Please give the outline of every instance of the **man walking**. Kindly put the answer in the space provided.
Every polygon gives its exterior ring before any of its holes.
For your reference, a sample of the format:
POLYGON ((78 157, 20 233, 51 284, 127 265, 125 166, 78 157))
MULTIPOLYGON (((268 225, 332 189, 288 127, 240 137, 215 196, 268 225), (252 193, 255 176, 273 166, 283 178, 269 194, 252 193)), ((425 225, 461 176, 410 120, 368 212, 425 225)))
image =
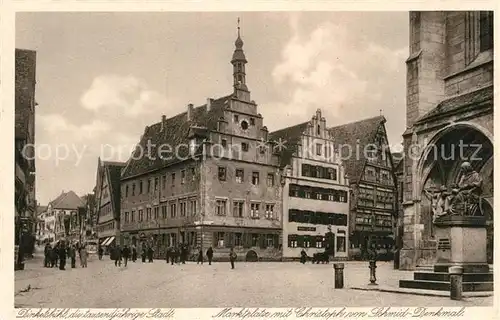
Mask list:
POLYGON ((197 264, 199 264, 199 263, 203 264, 203 252, 201 248, 200 247, 198 254, 197 260, 197 264))
POLYGON ((212 247, 208 247, 210 248, 206 251, 208 252, 206 253, 209 264, 210 266, 212 261, 213 255, 213 251, 212 247))
POLYGON ((121 249, 118 244, 117 246, 116 244, 114 257, 115 259, 115 266, 119 266, 121 267, 122 250, 121 249))
POLYGON ((59 269, 61 270, 65 270, 65 268, 67 256, 66 248, 64 242, 61 242, 58 250, 59 262, 59 269))
POLYGON ((76 249, 74 245, 71 245, 68 250, 69 256, 71 260, 71 268, 76 268, 76 249))
POLYGON ((231 247, 229 255, 231 265, 231 269, 234 269, 234 264, 237 257, 236 253, 235 253, 233 248, 231 247))
POLYGON ((129 258, 130 252, 130 250, 127 245, 125 245, 122 251, 122 255, 124 260, 124 267, 127 267, 127 263, 129 258))
POLYGON ((103 251, 104 251, 101 245, 99 244, 98 250, 98 254, 99 260, 102 260, 103 255, 103 251))
POLYGON ((137 258, 137 249, 134 243, 132 246, 132 261, 135 262, 136 262, 137 258))

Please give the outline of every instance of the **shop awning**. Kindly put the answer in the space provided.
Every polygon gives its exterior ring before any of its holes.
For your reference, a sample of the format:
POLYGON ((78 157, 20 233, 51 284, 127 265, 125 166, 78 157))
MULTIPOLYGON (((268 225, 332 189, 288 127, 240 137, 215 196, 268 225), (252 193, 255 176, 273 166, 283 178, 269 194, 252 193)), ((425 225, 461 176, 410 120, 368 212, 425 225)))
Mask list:
POLYGON ((103 243, 104 246, 108 246, 114 241, 115 237, 113 236, 111 237, 106 240, 107 241, 103 243))
POLYGON ((111 237, 109 237, 105 238, 102 242, 100 242, 101 245, 105 245, 105 244, 109 239, 111 237))

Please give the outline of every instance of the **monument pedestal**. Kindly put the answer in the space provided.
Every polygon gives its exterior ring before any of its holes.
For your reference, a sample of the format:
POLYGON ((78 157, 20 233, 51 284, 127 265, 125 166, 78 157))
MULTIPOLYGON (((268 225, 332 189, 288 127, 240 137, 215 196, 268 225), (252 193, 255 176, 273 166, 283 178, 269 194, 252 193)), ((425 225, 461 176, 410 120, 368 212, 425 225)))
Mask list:
POLYGON ((414 272, 414 280, 400 280, 400 287, 405 288, 409 288, 446 291, 450 289, 450 282, 449 267, 456 266, 463 267, 464 272, 463 277, 463 292, 480 291, 493 291, 493 275, 489 270, 489 266, 487 262, 487 246, 486 221, 485 217, 467 216, 445 216, 435 222, 435 236, 437 240, 437 261, 434 267, 434 272, 414 272))

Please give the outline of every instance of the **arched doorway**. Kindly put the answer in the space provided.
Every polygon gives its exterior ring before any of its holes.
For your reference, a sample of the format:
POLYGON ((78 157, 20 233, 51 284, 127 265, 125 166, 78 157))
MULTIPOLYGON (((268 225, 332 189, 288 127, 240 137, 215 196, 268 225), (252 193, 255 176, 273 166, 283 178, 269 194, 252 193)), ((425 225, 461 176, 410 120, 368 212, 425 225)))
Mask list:
MULTIPOLYGON (((422 236, 423 243, 434 238, 434 233, 432 221, 432 215, 431 200, 425 191, 435 190, 444 185, 449 190, 451 186, 458 184, 460 177, 460 166, 465 161, 471 163, 472 167, 483 179, 481 206, 485 215, 489 217, 488 239, 493 241, 492 213, 488 213, 491 207, 488 203, 493 204, 493 152, 492 135, 485 129, 472 123, 456 123, 444 128, 434 135, 426 147, 420 160, 417 170, 418 194, 421 200, 420 206, 419 223, 423 225, 422 236)), ((492 243, 488 247, 488 250, 492 250, 492 243)))
POLYGON ((258 257, 257 253, 253 250, 249 250, 246 255, 245 257, 245 261, 250 262, 258 262, 258 257))

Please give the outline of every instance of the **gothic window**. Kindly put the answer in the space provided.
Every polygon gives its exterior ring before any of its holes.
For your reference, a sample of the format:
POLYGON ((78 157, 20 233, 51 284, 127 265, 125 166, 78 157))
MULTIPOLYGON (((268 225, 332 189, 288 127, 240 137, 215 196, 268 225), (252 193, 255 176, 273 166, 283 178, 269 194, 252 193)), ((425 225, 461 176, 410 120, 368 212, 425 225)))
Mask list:
POLYGON ((480 52, 485 51, 493 48, 493 11, 481 11, 480 14, 480 52))
POLYGON ((317 135, 320 135, 321 131, 320 125, 317 125, 317 135))

